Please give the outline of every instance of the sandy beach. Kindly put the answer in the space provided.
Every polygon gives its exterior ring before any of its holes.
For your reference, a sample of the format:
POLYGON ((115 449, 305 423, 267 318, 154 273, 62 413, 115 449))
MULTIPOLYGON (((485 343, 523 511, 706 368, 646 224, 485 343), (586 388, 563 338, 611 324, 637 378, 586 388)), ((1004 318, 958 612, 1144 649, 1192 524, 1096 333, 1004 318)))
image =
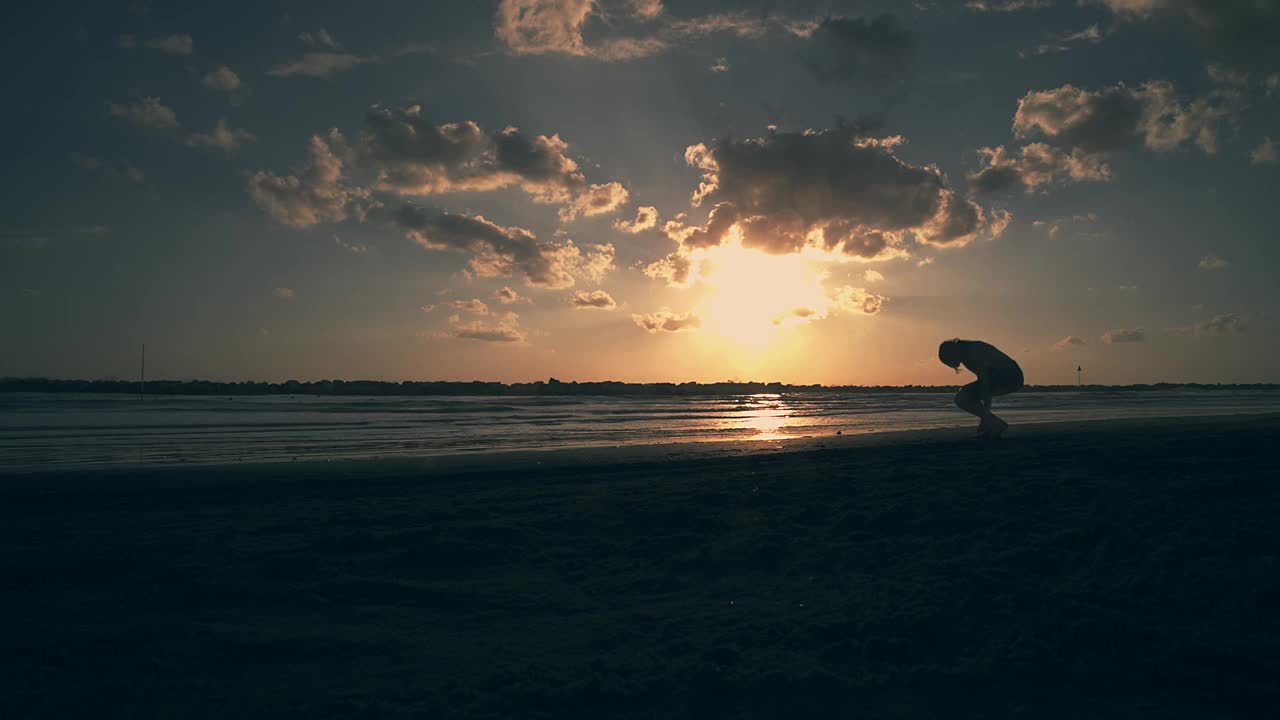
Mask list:
POLYGON ((996 444, 954 430, 814 438, 777 443, 716 443, 449 458, 42 473, 0 477, 0 718, 269 718, 1072 717, 1262 717, 1280 704, 1280 453, 1280 415, 1020 426, 996 444))

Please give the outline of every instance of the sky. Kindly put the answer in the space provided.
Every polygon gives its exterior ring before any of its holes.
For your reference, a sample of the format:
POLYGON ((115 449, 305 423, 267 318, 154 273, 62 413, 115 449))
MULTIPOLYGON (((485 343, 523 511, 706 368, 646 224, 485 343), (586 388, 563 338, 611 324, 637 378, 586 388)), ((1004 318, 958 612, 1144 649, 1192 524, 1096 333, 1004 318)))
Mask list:
POLYGON ((940 340, 987 339, 1020 362, 1030 384, 1086 382, 1280 382, 1280 254, 1274 225, 1280 170, 1280 0, 1019 0, 880 2, 581 0, 253 3, 66 3, 27 9, 4 29, 4 212, 0 216, 0 376, 135 378, 144 342, 149 378, 249 379, 760 381, 836 384, 956 384, 956 375, 936 360, 940 340))

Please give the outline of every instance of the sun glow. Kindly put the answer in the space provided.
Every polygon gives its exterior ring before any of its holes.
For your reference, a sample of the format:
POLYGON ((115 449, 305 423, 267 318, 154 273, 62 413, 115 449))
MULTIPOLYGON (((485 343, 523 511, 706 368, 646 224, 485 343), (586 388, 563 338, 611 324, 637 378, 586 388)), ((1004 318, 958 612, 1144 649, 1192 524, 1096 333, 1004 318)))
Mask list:
POLYGON ((823 275, 812 262, 801 255, 770 255, 758 250, 742 248, 736 241, 701 251, 702 279, 709 291, 697 311, 706 332, 749 349, 760 350, 776 342, 783 327, 826 316, 830 302, 822 287, 823 275))

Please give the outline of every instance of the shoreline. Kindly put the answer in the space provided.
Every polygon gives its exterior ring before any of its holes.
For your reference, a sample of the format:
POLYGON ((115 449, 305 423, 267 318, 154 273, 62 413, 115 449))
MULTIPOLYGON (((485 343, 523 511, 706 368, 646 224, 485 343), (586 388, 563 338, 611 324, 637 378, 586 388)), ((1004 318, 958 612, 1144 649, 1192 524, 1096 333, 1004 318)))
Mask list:
POLYGON ((1117 432, 1184 430, 1193 426, 1215 431, 1230 426, 1280 419, 1280 412, 1027 423, 1012 426, 999 441, 975 439, 972 427, 877 431, 835 435, 808 435, 756 440, 718 440, 559 448, 537 450, 522 449, 440 455, 379 456, 288 461, 203 463, 119 464, 12 471, 0 468, 0 490, 30 482, 66 481, 74 484, 95 475, 103 479, 127 477, 131 486, 149 481, 156 485, 168 484, 169 475, 182 474, 182 484, 214 484, 272 481, 303 476, 331 480, 345 476, 421 478, 455 474, 646 465, 667 462, 689 462, 866 449, 907 445, 955 444, 1000 447, 1026 440, 1068 436, 1106 435, 1117 432), (230 473, 239 477, 233 480, 222 476, 230 473))

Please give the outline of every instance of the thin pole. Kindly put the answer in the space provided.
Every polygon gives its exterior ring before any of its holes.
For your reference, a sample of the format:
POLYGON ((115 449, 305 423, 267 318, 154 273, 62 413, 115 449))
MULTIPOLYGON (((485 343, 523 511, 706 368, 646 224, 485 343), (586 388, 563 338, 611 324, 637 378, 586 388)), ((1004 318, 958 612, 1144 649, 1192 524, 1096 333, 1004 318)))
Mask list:
POLYGON ((141 357, 140 386, 140 400, 145 400, 145 343, 142 344, 141 357))
POLYGON ((1078 380, 1078 387, 1082 387, 1082 366, 1078 366, 1077 370, 1078 380))

